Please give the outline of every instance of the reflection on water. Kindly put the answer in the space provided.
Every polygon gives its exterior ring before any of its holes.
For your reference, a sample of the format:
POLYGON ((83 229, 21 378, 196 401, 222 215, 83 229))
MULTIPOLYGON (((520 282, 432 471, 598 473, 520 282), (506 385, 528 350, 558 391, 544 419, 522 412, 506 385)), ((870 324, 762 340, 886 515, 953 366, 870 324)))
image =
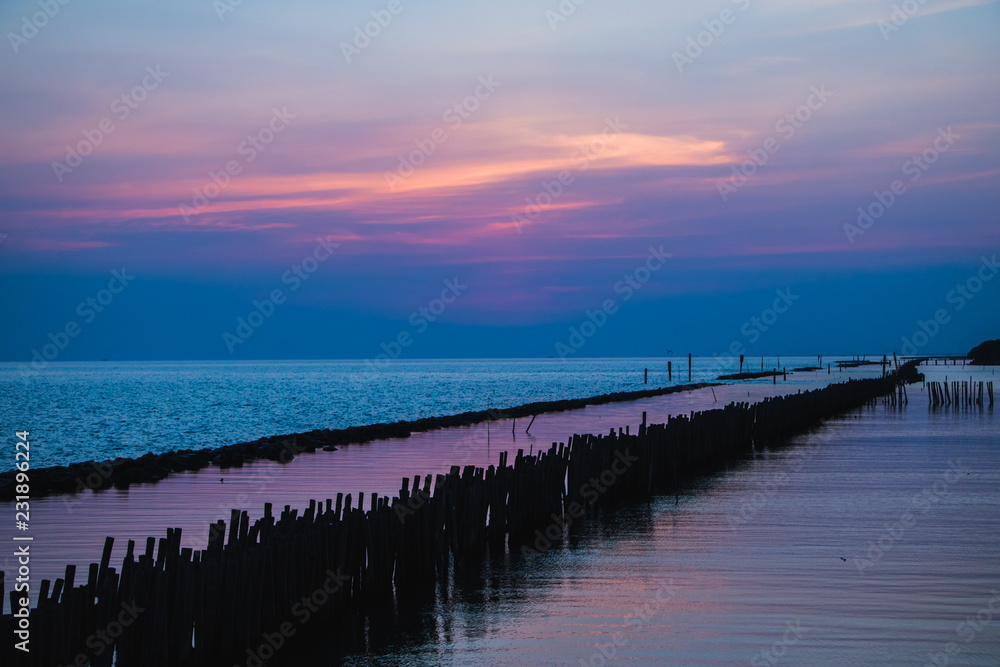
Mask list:
POLYGON ((426 635, 402 645, 347 658, 348 665, 914 665, 934 664, 995 665, 1000 664, 1000 436, 994 411, 974 410, 959 413, 929 410, 919 387, 911 387, 909 406, 904 409, 877 407, 833 422, 798 441, 797 447, 767 454, 705 482, 690 493, 606 514, 568 545, 537 556, 488 565, 480 580, 457 584, 453 596, 440 599, 425 614, 426 635))
MULTIPOLYGON (((246 510, 251 517, 262 517, 264 502, 304 509, 311 499, 323 500, 339 493, 397 495, 402 477, 447 472, 451 465, 495 465, 501 451, 535 451, 576 433, 604 432, 627 424, 637 428, 645 410, 648 423, 664 422, 668 416, 720 406, 732 401, 754 401, 790 391, 792 386, 811 388, 842 379, 843 375, 872 376, 873 370, 839 374, 802 374, 788 384, 760 382, 730 385, 656 397, 633 402, 589 406, 581 410, 539 415, 526 433, 530 419, 506 420, 414 434, 410 437, 342 447, 338 451, 303 454, 284 466, 266 460, 231 469, 209 468, 198 472, 176 474, 157 484, 136 486, 124 491, 112 489, 69 496, 37 498, 32 501, 36 554, 31 561, 36 578, 60 577, 67 563, 75 563, 85 572, 87 564, 100 559, 106 535, 116 539, 113 561, 121 562, 128 538, 142 545, 148 535, 162 537, 168 527, 182 528, 182 546, 205 549, 209 525, 218 520, 229 521, 231 509, 246 510)), ((10 526, 0 522, 0 539, 9 539, 10 526)), ((0 569, 12 570, 3 560, 8 556, 0 554, 0 569)), ((0 512, 10 504, 0 503, 0 512)))
MULTIPOLYGON (((926 665, 951 649, 950 664, 1000 665, 1000 550, 1000 438, 995 411, 987 409, 930 410, 919 385, 909 387, 910 405, 899 409, 880 406, 852 413, 798 439, 794 447, 764 453, 681 494, 601 514, 560 544, 536 556, 515 554, 460 574, 422 608, 399 610, 394 627, 368 626, 369 646, 343 660, 348 665, 926 665), (992 603, 990 624, 961 625, 992 603)), ((142 537, 173 524, 186 527, 185 543, 202 547, 205 537, 188 529, 228 515, 228 507, 259 508, 265 500, 299 506, 342 490, 394 492, 401 476, 440 471, 443 463, 481 464, 495 461, 500 449, 515 446, 509 421, 491 425, 449 430, 301 457, 286 466, 256 464, 237 470, 193 473, 123 493, 87 494, 77 506, 58 498, 35 501, 40 522, 33 565, 51 573, 68 560, 85 563, 98 557, 103 535, 142 537)), ((650 421, 732 400, 756 400, 783 387, 759 383, 694 392, 539 417, 532 427, 534 441, 517 430, 516 447, 537 447, 570 434, 638 422, 644 409, 650 421)), ((925 368, 929 380, 942 380, 948 369, 925 368)), ((962 378, 989 379, 991 371, 965 371, 962 378)), ((300 664, 332 664, 330 657, 303 660, 300 664)))
MULTIPOLYGON (((34 467, 64 465, 70 462, 140 456, 148 452, 214 447, 276 435, 453 414, 535 402, 587 397, 608 393, 688 383, 686 359, 666 359, 438 360, 397 361, 387 366, 373 366, 362 361, 133 362, 73 362, 49 364, 43 371, 23 374, 19 364, 0 362, 0 423, 32 431, 34 467), (667 361, 673 362, 672 380, 668 379, 667 361), (644 384, 644 370, 649 369, 649 385, 644 384)), ((694 358, 692 382, 703 382, 738 369, 731 360, 694 358)), ((814 384, 815 373, 803 373, 778 380, 787 388, 814 384)), ((815 363, 815 358, 765 358, 768 368, 815 363)), ((872 374, 874 367, 832 375, 842 380, 845 375, 872 374)))

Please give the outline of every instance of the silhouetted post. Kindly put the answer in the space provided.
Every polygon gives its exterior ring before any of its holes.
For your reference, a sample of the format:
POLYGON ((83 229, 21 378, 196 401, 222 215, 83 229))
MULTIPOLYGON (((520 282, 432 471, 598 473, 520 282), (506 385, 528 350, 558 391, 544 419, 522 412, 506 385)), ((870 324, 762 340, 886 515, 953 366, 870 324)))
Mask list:
POLYGON ((692 356, 690 352, 688 355, 688 371, 689 369, 688 378, 689 382, 691 382, 692 376, 692 356))
POLYGON ((668 360, 668 381, 672 381, 672 362, 668 360))
POLYGON ((646 425, 647 419, 647 415, 646 411, 642 411, 642 424, 644 428, 646 425))
POLYGON ((828 375, 831 374, 831 365, 832 364, 828 363, 828 375))
POLYGON ((740 367, 739 371, 741 375, 743 371, 742 372, 744 361, 744 356, 742 353, 740 356, 740 367))
POLYGON ((777 385, 776 384, 776 369, 775 367, 772 371, 773 384, 777 385))
POLYGON ((648 368, 646 369, 644 369, 644 384, 648 384, 648 368))

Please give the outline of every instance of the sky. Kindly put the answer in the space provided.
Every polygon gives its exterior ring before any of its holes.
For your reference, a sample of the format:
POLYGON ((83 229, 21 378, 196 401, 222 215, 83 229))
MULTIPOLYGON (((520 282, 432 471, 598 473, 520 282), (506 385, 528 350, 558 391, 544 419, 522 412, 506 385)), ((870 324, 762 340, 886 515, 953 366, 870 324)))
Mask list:
POLYGON ((672 353, 820 354, 963 353, 984 339, 1000 337, 1000 161, 1000 3, 981 0, 876 1, 714 0, 710 2, 369 0, 360 2, 34 0, 3 3, 0 7, 0 275, 4 315, 0 360, 357 358, 661 356, 672 353))

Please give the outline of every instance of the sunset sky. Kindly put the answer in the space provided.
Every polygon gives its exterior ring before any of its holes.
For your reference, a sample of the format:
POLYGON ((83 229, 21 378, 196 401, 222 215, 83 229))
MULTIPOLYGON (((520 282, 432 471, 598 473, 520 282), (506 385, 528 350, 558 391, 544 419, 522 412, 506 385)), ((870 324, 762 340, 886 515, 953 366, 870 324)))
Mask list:
POLYGON ((0 276, 6 321, 0 359, 24 362, 73 322, 80 328, 57 359, 367 358, 404 332, 413 338, 400 357, 552 356, 596 310, 613 301, 603 324, 570 357, 720 353, 739 341, 750 354, 891 353, 941 309, 947 316, 920 352, 964 352, 983 339, 1000 337, 1000 275, 991 267, 1000 245, 1000 3, 976 0, 853 2, 782 0, 522 2, 387 0, 332 2, 254 0, 153 2, 21 0, 0 7, 5 43, 0 49, 0 276), (766 331, 745 324, 775 305, 777 290, 794 296, 766 331), (260 324, 243 338, 236 330, 256 310, 260 324))

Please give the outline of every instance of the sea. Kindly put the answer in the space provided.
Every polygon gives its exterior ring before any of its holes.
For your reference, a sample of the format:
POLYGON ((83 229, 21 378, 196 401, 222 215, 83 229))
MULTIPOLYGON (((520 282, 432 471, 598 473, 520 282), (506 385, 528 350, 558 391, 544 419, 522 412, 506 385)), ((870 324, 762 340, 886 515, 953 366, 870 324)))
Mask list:
MULTIPOLYGON (((921 383, 908 386, 906 404, 878 403, 832 419, 777 450, 763 451, 677 493, 603 513, 582 530, 538 555, 507 554, 443 588, 427 607, 401 620, 396 632, 343 659, 347 665, 837 665, 1000 665, 1000 430, 995 406, 932 408, 921 383)), ((36 465, 240 442, 271 434, 360 424, 687 383, 687 357, 675 359, 413 361, 395 364, 376 377, 359 362, 151 363, 63 364, 42 377, 24 378, 14 368, 1 370, 5 399, 0 417, 11 441, 15 430, 30 429, 36 465)), ((682 414, 881 374, 880 365, 838 370, 835 356, 822 358, 823 371, 790 371, 819 363, 818 357, 764 359, 764 367, 788 368, 788 378, 727 382, 719 386, 538 416, 534 422, 507 419, 303 455, 283 466, 265 460, 233 469, 177 474, 158 484, 32 500, 34 581, 59 576, 65 564, 97 562, 106 535, 118 539, 112 563, 121 559, 125 540, 164 535, 167 526, 183 528, 183 545, 204 548, 208 524, 239 508, 259 517, 265 502, 298 507, 342 493, 393 495, 404 476, 443 472, 453 465, 494 464, 501 451, 537 451, 576 433, 600 432, 682 414)), ((930 381, 996 381, 995 369, 930 363, 920 367, 930 381)), ((692 381, 706 381, 738 369, 712 358, 692 359, 692 381)), ((14 506, 0 503, 0 542, 12 545, 14 506)), ((2 550, 0 569, 10 572, 12 548, 2 550)))
MULTIPOLYGON (((91 460, 103 460, 183 449, 213 448, 274 435, 391 422, 526 404, 689 383, 687 357, 657 359, 611 359, 395 360, 387 364, 356 360, 334 361, 75 362, 51 363, 39 371, 21 363, 0 363, 0 422, 5 428, 32 431, 34 468, 91 460)), ((739 370, 738 358, 701 357, 692 359, 690 382, 705 382, 739 370)), ((817 365, 819 357, 754 357, 744 367, 779 369, 817 365)), ((811 376, 791 374, 784 382, 786 387, 815 385, 811 376)), ((12 469, 13 459, 0 465, 0 469, 12 469)))

